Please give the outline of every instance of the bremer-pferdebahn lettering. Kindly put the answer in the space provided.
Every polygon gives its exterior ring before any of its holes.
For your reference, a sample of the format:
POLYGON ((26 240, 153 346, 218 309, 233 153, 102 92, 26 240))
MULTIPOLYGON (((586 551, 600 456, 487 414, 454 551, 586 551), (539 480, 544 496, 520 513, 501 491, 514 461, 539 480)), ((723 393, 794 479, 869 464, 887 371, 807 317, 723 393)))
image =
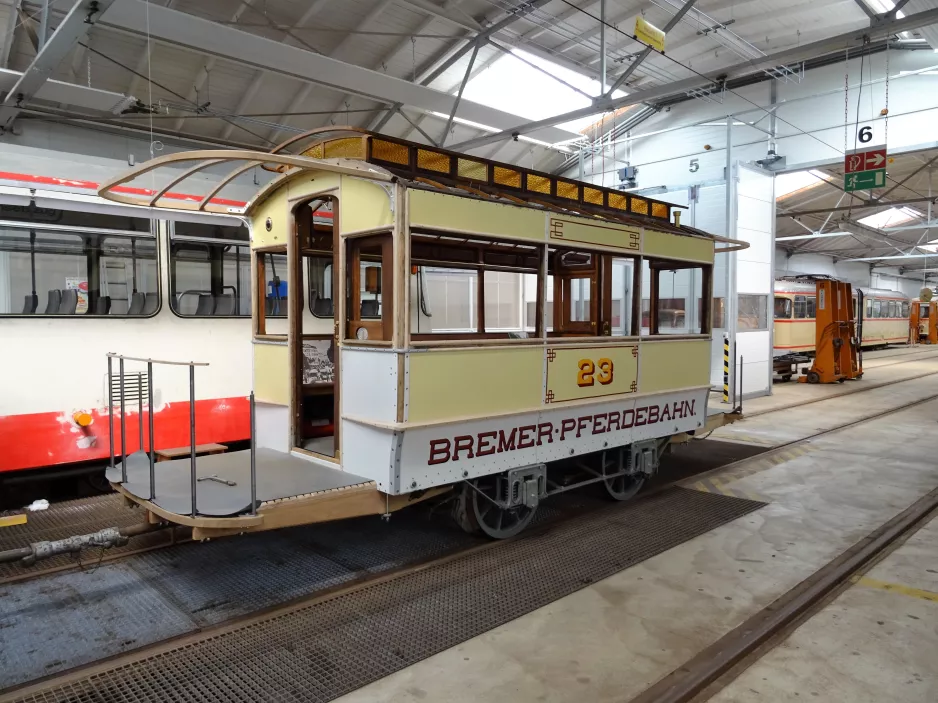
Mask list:
POLYGON ((670 403, 664 403, 563 419, 560 423, 548 422, 520 426, 509 429, 485 431, 473 434, 430 440, 428 465, 432 465, 493 455, 562 441, 664 422, 694 416, 696 400, 681 400, 670 403))

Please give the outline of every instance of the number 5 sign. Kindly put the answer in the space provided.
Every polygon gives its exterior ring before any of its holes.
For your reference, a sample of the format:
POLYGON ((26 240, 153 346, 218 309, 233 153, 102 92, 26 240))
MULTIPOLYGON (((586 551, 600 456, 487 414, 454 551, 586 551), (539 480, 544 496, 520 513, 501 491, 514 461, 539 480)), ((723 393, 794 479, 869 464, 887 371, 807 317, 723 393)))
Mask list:
POLYGON ((549 347, 546 351, 547 370, 545 403, 561 403, 576 400, 637 392, 638 348, 635 344, 618 346, 572 347, 559 346, 549 347))

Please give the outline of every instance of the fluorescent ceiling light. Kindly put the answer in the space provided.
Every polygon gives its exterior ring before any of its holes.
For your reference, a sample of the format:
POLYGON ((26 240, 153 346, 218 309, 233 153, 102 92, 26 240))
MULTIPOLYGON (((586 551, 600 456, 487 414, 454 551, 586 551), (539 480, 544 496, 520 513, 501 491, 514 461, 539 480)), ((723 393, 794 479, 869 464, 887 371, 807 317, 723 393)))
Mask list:
POLYGON ((922 213, 910 207, 893 207, 875 214, 859 219, 858 223, 871 227, 879 229, 889 226, 894 226, 911 221, 922 217, 922 213))
MULTIPOLYGON (((504 55, 485 70, 468 82, 463 94, 464 98, 535 121, 554 116, 560 113, 591 106, 591 99, 529 65, 533 64, 591 96, 598 96, 601 92, 600 82, 534 55, 515 49, 511 55, 504 55)), ((560 125, 556 128, 579 133, 596 121, 597 111, 594 115, 560 125)), ((625 92, 616 90, 612 97, 623 97, 625 92)))
POLYGON ((775 179, 776 199, 781 200, 797 193, 801 193, 808 190, 821 185, 825 181, 830 181, 832 177, 829 175, 817 170, 809 170, 777 175, 775 179))

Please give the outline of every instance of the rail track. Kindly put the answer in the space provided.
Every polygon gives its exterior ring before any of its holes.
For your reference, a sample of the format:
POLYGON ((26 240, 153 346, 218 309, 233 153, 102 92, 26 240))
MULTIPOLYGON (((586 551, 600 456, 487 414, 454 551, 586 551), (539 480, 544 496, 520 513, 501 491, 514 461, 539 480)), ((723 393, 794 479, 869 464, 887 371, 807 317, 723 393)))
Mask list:
MULTIPOLYGON (((514 539, 501 542, 467 544, 446 553, 379 574, 372 573, 334 587, 322 590, 174 638, 154 643, 137 650, 26 685, 0 697, 0 702, 44 700, 55 691, 92 691, 99 701, 124 700, 116 695, 129 677, 164 676, 158 672, 171 660, 174 666, 182 666, 179 653, 206 650, 205 657, 244 657, 236 642, 242 637, 257 645, 257 634, 303 638, 295 628, 284 628, 284 616, 308 616, 315 608, 360 597, 367 599, 373 590, 398 588, 393 585, 436 570, 455 569, 466 576, 466 568, 452 566, 464 560, 484 561, 490 570, 500 569, 518 544, 533 544, 551 538, 562 544, 566 530, 578 531, 580 522, 589 520, 597 505, 591 503, 579 512, 574 510, 561 518, 548 519, 514 539)), ((680 686, 672 679, 636 698, 636 703, 690 700, 766 643, 840 587, 860 569, 871 564, 882 553, 938 507, 938 491, 933 491, 930 497, 870 535, 760 614, 762 616, 729 634, 736 637, 693 662, 694 677, 685 681, 685 666, 680 671, 680 686), (755 641, 751 633, 766 631, 755 641), (703 662, 708 655, 712 660, 706 667, 703 662), (781 609, 787 614, 785 618, 777 617, 781 609), (678 698, 672 691, 685 691, 678 698)), ((905 405, 873 413, 788 442, 755 455, 756 459, 936 400, 938 394, 932 394, 905 405)), ((631 510, 669 498, 678 488, 707 475, 730 471, 747 462, 749 458, 733 462, 683 480, 662 484, 632 505, 631 510)), ((375 679, 434 653, 425 651, 418 657, 405 656, 392 667, 375 673, 375 679)), ((353 681, 333 681, 332 692, 342 693, 369 682, 367 676, 353 681)), ((356 613, 367 613, 387 605, 383 600, 381 605, 350 605, 356 613)), ((616 562, 613 573, 636 562, 625 555, 616 562)), ((217 667, 208 665, 188 676, 212 676, 217 667)), ((226 691, 231 700, 247 700, 245 691, 226 691)), ((180 682, 171 674, 163 681, 167 686, 180 682)), ((428 592, 419 588, 414 591, 424 598, 428 592)), ((177 694, 174 700, 191 700, 177 694)), ((608 540, 603 540, 603 549, 609 549, 608 540)), ((458 642, 447 640, 446 648, 458 642)), ((583 584, 596 578, 588 575, 583 584)), ((203 655, 197 654, 191 658, 198 661, 203 655)), ((303 685, 321 682, 304 680, 303 685)), ((468 637, 473 633, 459 630, 468 637)))

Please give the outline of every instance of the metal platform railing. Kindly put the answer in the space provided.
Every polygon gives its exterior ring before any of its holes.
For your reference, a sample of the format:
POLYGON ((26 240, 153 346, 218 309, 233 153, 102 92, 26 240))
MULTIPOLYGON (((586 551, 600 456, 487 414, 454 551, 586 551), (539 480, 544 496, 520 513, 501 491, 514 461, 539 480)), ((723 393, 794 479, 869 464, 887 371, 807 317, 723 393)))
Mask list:
MULTIPOLYGON (((109 460, 111 469, 116 469, 116 459, 114 433, 113 360, 118 359, 121 454, 121 479, 124 484, 128 481, 127 464, 125 389, 125 361, 145 363, 147 367, 146 377, 149 441, 149 449, 146 453, 149 460, 149 501, 155 500, 156 494, 153 376, 153 364, 173 366, 187 366, 189 370, 189 414, 191 517, 198 516, 197 501, 196 438, 195 387, 195 367, 209 367, 207 362, 185 362, 126 356, 107 352, 108 392, 109 460)), ((249 397, 250 415, 250 515, 256 515, 257 495, 256 472, 256 440, 255 396, 252 389, 249 397)), ((144 411, 142 374, 136 376, 139 423, 139 451, 144 452, 144 411)))

